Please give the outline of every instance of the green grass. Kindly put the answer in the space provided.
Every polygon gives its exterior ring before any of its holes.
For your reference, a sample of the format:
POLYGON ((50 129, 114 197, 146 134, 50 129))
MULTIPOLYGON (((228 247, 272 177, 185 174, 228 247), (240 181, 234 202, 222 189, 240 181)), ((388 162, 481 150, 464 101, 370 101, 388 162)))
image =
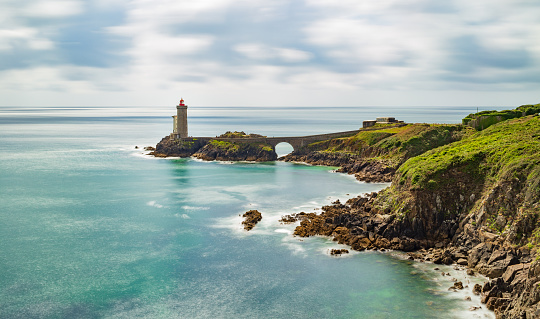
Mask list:
POLYGON ((259 143, 244 143, 240 141, 238 142, 233 142, 216 140, 212 140, 208 143, 212 146, 226 151, 235 152, 245 150, 252 150, 258 148, 264 151, 268 152, 272 152, 273 150, 272 146, 267 144, 259 143))
POLYGON ((456 141, 466 136, 473 134, 474 130, 467 126, 459 125, 415 124, 410 124, 405 126, 395 127, 372 131, 362 131, 351 137, 341 138, 313 143, 307 146, 305 150, 312 151, 358 155, 368 159, 382 161, 396 168, 409 158, 423 153, 430 149, 456 141))
POLYGON ((508 243, 516 247, 525 246, 540 253, 540 116, 529 115, 497 123, 484 130, 479 131, 460 140, 431 150, 409 159, 398 168, 391 186, 379 193, 374 206, 380 211, 390 211, 400 219, 417 217, 431 220, 435 214, 443 213, 447 220, 462 220, 467 216, 472 216, 468 223, 477 230, 480 226, 507 239, 508 243))
POLYGON ((462 140, 427 152, 419 156, 410 159, 402 165, 398 171, 401 185, 406 184, 423 188, 433 188, 433 182, 441 186, 446 183, 442 180, 445 172, 454 169, 466 174, 492 179, 513 177, 518 178, 528 178, 522 174, 530 174, 533 179, 538 172, 540 161, 540 118, 529 116, 494 125, 487 129, 462 140))
POLYGON ((219 137, 222 138, 251 138, 266 137, 258 134, 247 134, 243 131, 238 131, 230 132, 232 131, 228 131, 225 133, 220 135, 219 137))
POLYGON ((238 144, 225 141, 213 140, 212 140, 208 143, 215 147, 225 150, 230 151, 236 151, 238 150, 240 146, 238 144))

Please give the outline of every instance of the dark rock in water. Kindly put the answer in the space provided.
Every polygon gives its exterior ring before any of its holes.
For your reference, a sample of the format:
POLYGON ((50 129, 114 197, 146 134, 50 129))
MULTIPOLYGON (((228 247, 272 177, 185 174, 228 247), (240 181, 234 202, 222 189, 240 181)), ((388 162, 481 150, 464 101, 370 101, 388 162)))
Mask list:
POLYGON ((136 146, 135 145, 135 149, 138 149, 140 147, 136 146))
POLYGON ((296 214, 291 214, 293 215, 286 215, 282 216, 279 222, 283 224, 289 224, 294 223, 299 220, 298 219, 296 214))
POLYGON ((479 284, 475 284, 473 288, 473 294, 478 295, 480 294, 482 290, 482 286, 479 284))
POLYGON ((464 288, 463 285, 464 284, 460 281, 456 282, 455 282, 453 287, 456 289, 459 289, 460 290, 464 288))
POLYGON ((255 210, 251 210, 245 213, 244 213, 242 217, 246 218, 245 219, 242 223, 244 225, 244 229, 248 231, 252 229, 261 219, 262 221, 262 215, 259 211, 255 210))
POLYGON ((156 150, 155 147, 149 146, 144 147, 144 150, 147 151, 154 151, 156 150))
POLYGON ((346 249, 331 249, 330 254, 331 255, 336 255, 347 254, 350 252, 346 249))

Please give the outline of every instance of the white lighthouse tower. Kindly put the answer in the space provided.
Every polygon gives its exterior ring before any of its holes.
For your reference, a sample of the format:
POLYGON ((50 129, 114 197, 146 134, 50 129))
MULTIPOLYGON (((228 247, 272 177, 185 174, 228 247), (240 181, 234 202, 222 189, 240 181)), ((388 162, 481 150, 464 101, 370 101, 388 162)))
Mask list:
POLYGON ((187 105, 184 104, 184 100, 182 98, 179 103, 180 104, 176 106, 177 110, 177 115, 173 117, 173 134, 175 137, 186 138, 188 137, 187 116, 187 105))

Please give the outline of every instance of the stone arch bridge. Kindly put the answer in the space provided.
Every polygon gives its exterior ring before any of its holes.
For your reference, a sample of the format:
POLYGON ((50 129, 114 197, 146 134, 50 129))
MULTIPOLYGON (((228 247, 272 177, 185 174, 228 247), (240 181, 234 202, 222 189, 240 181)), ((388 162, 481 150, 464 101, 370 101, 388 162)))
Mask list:
MULTIPOLYGON (((195 137, 183 138, 181 139, 186 141, 191 140, 198 140, 206 142, 213 140, 232 142, 263 143, 271 145, 275 151, 276 144, 284 142, 289 144, 296 150, 302 147, 315 142, 332 139, 343 137, 348 137, 356 134, 362 131, 369 131, 390 128, 388 127, 375 127, 373 128, 365 128, 357 130, 340 132, 323 134, 303 136, 281 137, 267 137, 245 138, 231 138, 209 137, 195 137)), ((405 124, 398 124, 394 126, 401 126, 405 124)), ((177 136, 171 135, 175 138, 180 138, 177 136)))

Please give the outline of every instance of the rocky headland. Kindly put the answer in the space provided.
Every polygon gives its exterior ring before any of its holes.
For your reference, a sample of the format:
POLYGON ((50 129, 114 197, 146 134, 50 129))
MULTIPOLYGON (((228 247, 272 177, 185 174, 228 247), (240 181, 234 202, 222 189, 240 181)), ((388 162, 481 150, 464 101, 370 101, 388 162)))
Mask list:
POLYGON ((353 250, 384 249, 407 251, 412 259, 440 264, 458 264, 468 267, 470 273, 477 272, 491 279, 482 287, 474 287, 472 292, 480 293, 488 308, 495 311, 497 318, 540 318, 540 266, 538 245, 540 241, 540 117, 536 115, 540 110, 540 104, 523 106, 515 110, 499 112, 493 111, 479 115, 472 114, 467 117, 479 119, 473 127, 456 125, 410 125, 387 132, 376 131, 377 136, 370 140, 360 132, 356 137, 326 141, 318 145, 311 145, 285 158, 287 159, 342 167, 341 171, 355 174, 360 180, 391 181, 391 186, 380 192, 349 199, 346 203, 336 202, 323 208, 320 214, 311 213, 285 216, 282 221, 291 222, 298 218, 301 224, 295 229, 295 235, 303 237, 318 235, 330 236, 339 243, 349 245, 353 250), (508 119, 498 113, 511 114, 512 118, 508 119), (491 125, 477 125, 480 120, 491 125), (409 135, 408 130, 416 132, 409 135))

